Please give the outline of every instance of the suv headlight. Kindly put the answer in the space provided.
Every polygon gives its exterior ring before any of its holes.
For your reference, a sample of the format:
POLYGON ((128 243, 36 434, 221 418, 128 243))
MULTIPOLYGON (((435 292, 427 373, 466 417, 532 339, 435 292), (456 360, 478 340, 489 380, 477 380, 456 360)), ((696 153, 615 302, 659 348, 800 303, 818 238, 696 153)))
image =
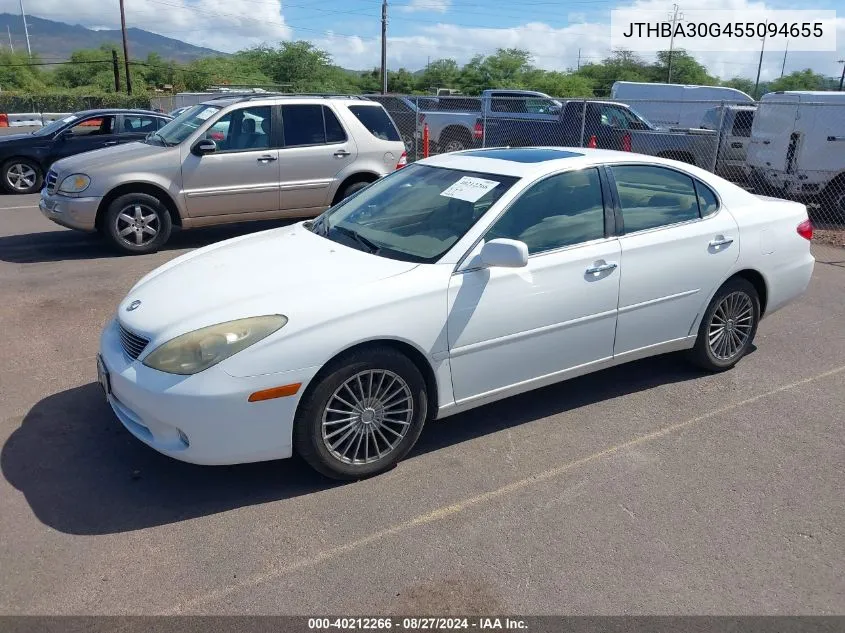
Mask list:
POLYGON ((143 364, 154 369, 172 374, 191 375, 198 373, 247 348, 280 329, 287 323, 288 319, 281 315, 269 315, 235 320, 199 329, 179 336, 159 346, 143 360, 143 364))
POLYGON ((90 184, 90 179, 87 175, 81 174, 72 174, 63 179, 58 189, 59 192, 64 193, 75 194, 83 192, 90 184))

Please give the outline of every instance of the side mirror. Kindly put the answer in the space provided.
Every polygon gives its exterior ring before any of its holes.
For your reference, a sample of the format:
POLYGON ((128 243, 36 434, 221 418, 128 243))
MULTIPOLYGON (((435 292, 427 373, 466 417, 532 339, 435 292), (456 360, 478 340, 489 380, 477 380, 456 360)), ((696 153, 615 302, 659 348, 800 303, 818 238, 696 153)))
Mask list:
POLYGON ((73 138, 74 134, 72 130, 68 129, 69 130, 65 130, 59 134, 59 139, 63 140, 64 141, 73 138))
POLYGON ((479 257, 481 264, 488 267, 518 268, 527 266, 528 256, 528 250, 527 245, 523 242, 515 240, 502 238, 492 240, 484 244, 479 257))
POLYGON ((195 156, 202 156, 216 152, 217 148, 215 141, 208 139, 201 139, 192 146, 191 151, 195 156))

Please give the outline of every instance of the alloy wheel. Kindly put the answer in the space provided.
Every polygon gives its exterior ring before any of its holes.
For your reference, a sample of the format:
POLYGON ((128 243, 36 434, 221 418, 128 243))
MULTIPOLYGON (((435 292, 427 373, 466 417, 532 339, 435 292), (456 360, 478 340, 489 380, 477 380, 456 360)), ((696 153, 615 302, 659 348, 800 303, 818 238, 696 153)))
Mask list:
POLYGON ((10 187, 17 191, 26 191, 33 187, 37 180, 37 173, 30 165, 23 163, 14 163, 8 168, 6 176, 7 181, 10 187))
POLYGON ((393 452, 406 436, 412 424, 414 410, 412 394, 409 385, 397 374, 387 370, 366 370, 358 373, 346 380, 329 398, 322 415, 322 441, 332 456, 344 463, 358 465, 374 463, 393 452))
POLYGON ((143 204, 136 203, 126 207, 115 217, 115 233, 129 245, 138 246, 145 246, 155 239, 161 229, 161 222, 155 210, 143 204))
POLYGON ((726 295, 719 303, 713 312, 708 330, 708 343, 712 354, 721 361, 728 361, 741 353, 748 341, 753 327, 754 310, 751 298, 743 292, 736 291, 726 295))

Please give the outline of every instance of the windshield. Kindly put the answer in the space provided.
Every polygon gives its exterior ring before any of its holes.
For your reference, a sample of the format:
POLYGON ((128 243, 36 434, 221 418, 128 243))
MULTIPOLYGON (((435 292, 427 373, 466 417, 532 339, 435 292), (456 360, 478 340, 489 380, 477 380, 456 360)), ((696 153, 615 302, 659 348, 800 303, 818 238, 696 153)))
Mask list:
POLYGON ((222 109, 218 106, 200 104, 190 108, 183 112, 176 118, 160 129, 155 135, 157 139, 162 140, 168 145, 175 145, 181 143, 193 133, 210 118, 222 109))
POLYGON ((405 261, 431 263, 443 256, 519 179, 515 177, 418 165, 411 165, 375 182, 322 215, 311 224, 312 230, 328 238, 371 253, 405 261))
POLYGON ((55 120, 33 132, 33 135, 38 136, 49 136, 57 132, 66 125, 78 118, 74 114, 60 119, 55 120))

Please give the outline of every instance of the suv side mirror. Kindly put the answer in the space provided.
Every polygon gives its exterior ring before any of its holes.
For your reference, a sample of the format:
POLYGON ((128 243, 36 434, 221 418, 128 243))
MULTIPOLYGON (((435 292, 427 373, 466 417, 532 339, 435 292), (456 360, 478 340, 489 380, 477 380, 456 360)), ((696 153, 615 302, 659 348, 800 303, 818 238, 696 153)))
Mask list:
POLYGON ((192 146, 191 151, 195 156, 202 156, 216 152, 217 148, 215 141, 208 139, 201 139, 192 146))
POLYGON ((520 241, 501 238, 492 240, 484 244, 480 253, 479 258, 482 265, 490 267, 518 268, 527 266, 528 254, 528 249, 526 244, 520 241))

